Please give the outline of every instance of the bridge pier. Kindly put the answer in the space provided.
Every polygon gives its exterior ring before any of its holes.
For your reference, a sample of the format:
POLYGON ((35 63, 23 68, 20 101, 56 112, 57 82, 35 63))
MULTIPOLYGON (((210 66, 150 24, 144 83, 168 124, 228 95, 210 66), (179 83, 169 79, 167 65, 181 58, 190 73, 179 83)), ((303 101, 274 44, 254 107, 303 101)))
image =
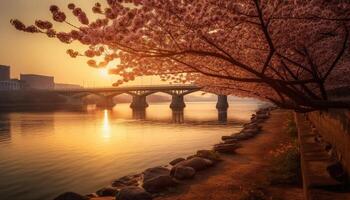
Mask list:
POLYGON ((132 108, 134 110, 141 110, 139 111, 145 110, 148 106, 148 104, 146 100, 146 96, 142 95, 133 95, 132 100, 132 104, 131 102, 130 108, 132 108))
POLYGON ((179 124, 184 122, 184 112, 182 111, 174 111, 173 109, 172 114, 172 119, 173 123, 177 123, 179 124))
POLYGON ((146 109, 140 110, 133 109, 132 112, 132 118, 138 120, 144 120, 146 117, 146 109))
POLYGON ((186 106, 184 100, 184 95, 172 95, 172 101, 170 105, 170 108, 174 111, 183 111, 186 106))
POLYGON ((229 106, 227 98, 227 95, 218 95, 218 100, 216 106, 217 111, 218 109, 218 121, 221 122, 227 122, 227 111, 229 106))

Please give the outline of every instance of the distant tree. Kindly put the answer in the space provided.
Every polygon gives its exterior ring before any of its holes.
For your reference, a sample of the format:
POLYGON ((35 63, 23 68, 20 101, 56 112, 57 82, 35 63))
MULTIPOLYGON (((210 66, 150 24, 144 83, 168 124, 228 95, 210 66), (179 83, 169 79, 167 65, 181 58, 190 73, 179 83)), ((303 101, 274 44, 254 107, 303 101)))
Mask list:
POLYGON ((158 75, 164 80, 170 80, 174 82, 189 82, 203 86, 207 91, 253 97, 268 100, 284 108, 290 108, 302 112, 320 109, 335 108, 350 108, 349 103, 330 99, 328 91, 336 88, 350 86, 349 44, 350 8, 348 1, 324 0, 107 0, 105 6, 98 3, 91 9, 101 17, 91 22, 82 9, 73 4, 67 6, 81 23, 78 27, 67 21, 65 13, 55 5, 50 7, 54 21, 65 23, 71 26, 72 30, 68 32, 57 32, 49 21, 36 21, 35 25, 27 26, 18 20, 10 20, 18 30, 35 33, 43 33, 50 37, 55 37, 65 43, 79 41, 88 47, 84 53, 70 49, 66 51, 71 57, 84 56, 90 57, 88 64, 93 67, 105 67, 113 60, 120 60, 120 64, 111 69, 111 73, 120 75, 122 79, 113 84, 116 86, 142 75, 158 75))

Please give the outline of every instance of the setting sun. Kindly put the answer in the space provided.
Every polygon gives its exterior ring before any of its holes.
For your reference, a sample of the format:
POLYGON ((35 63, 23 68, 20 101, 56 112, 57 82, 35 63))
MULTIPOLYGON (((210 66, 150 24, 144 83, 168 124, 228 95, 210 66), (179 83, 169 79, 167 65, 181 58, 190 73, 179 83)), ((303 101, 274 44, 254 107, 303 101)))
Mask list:
POLYGON ((108 77, 109 75, 108 69, 104 68, 99 70, 100 75, 104 77, 108 77))

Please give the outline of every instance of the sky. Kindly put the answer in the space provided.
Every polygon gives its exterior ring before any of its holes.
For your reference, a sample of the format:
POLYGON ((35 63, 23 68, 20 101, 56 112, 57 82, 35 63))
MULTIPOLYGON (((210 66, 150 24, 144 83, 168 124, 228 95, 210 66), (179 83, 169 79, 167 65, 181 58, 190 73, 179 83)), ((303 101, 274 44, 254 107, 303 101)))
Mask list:
MULTIPOLYGON (((16 18, 28 25, 33 24, 36 19, 49 20, 53 22, 55 29, 64 31, 68 29, 67 25, 56 23, 52 20, 49 9, 50 5, 57 5, 66 12, 69 21, 78 24, 76 20, 72 15, 67 8, 67 3, 74 3, 83 9, 92 20, 95 15, 90 11, 96 1, 86 0, 81 1, 77 0, 0 0, 0 65, 7 65, 11 66, 11 78, 18 78, 20 74, 38 74, 54 76, 56 83, 62 83, 79 84, 88 87, 95 87, 110 86, 118 78, 112 75, 107 75, 100 70, 89 67, 86 63, 87 58, 71 58, 66 54, 66 50, 70 48, 82 51, 86 48, 78 42, 71 44, 64 44, 55 39, 49 38, 42 34, 33 34, 17 31, 10 25, 10 20, 16 18)), ((159 79, 155 77, 142 77, 130 84, 142 85, 159 84, 159 79)), ((105 0, 100 0, 102 4, 105 0)))

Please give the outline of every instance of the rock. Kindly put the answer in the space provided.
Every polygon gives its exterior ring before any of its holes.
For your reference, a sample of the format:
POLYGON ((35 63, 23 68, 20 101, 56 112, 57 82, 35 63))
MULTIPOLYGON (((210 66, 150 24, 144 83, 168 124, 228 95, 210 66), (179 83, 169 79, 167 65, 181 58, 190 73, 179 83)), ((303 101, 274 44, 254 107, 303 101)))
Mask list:
POLYGON ((140 181, 142 177, 141 174, 135 174, 137 175, 125 176, 113 181, 112 183, 112 187, 121 188, 128 186, 137 186, 139 181, 140 181))
POLYGON ((86 197, 91 198, 89 199, 94 198, 98 197, 99 196, 95 193, 89 193, 91 194, 87 194, 86 197))
POLYGON ((259 109, 256 113, 257 115, 262 114, 268 114, 269 109, 265 108, 261 108, 263 109, 259 109))
POLYGON ((159 167, 155 167, 147 169, 143 172, 143 181, 147 181, 154 178, 159 176, 163 176, 170 175, 170 170, 168 168, 157 166, 159 167))
POLYGON ((152 200, 152 195, 144 190, 144 189, 139 187, 133 186, 127 186, 129 187, 124 187, 124 188, 120 190, 116 196, 116 199, 119 200, 152 200))
POLYGON ((208 159, 214 162, 217 162, 223 160, 219 157, 221 156, 216 152, 212 150, 198 150, 196 156, 198 156, 199 157, 208 159))
POLYGON ((186 160, 183 158, 178 158, 173 160, 169 163, 169 164, 173 166, 180 162, 186 160))
POLYGON ((260 123, 261 123, 265 121, 265 119, 259 119, 255 118, 251 120, 251 122, 259 124, 260 123))
POLYGON ((248 139, 253 137, 257 134, 254 132, 242 132, 242 135, 248 139))
POLYGON ((258 127, 258 124, 256 123, 250 123, 246 124, 242 127, 247 128, 254 128, 258 127))
POLYGON ((330 176, 334 179, 339 182, 344 183, 348 181, 348 176, 342 165, 338 160, 337 162, 336 162, 332 164, 327 167, 327 170, 330 176))
POLYGON ((144 181, 143 185, 142 185, 145 190, 152 193, 160 192, 169 187, 175 186, 177 184, 170 175, 162 175, 151 179, 144 181))
POLYGON ((235 150, 240 147, 240 145, 233 143, 235 144, 219 144, 214 146, 214 151, 216 151, 222 153, 234 153, 235 150))
POLYGON ((173 176, 177 179, 181 180, 185 179, 189 179, 194 177, 196 172, 192 167, 187 167, 179 166, 175 168, 175 171, 173 176))
POLYGON ((197 157, 197 155, 193 155, 189 156, 185 159, 188 160, 189 160, 193 158, 197 157))
POLYGON ((248 129, 244 129, 240 132, 245 133, 250 133, 254 134, 254 135, 259 133, 259 129, 257 128, 246 128, 248 129))
POLYGON ((225 140, 224 143, 225 144, 235 144, 239 141, 236 139, 227 139, 229 140, 225 140))
POLYGON ((143 188, 147 191, 152 193, 159 192, 169 187, 176 185, 176 183, 170 175, 170 170, 164 167, 153 167, 155 168, 150 168, 144 171, 143 174, 143 188))
POLYGON ((55 198, 54 200, 88 200, 89 198, 85 196, 83 196, 79 194, 72 192, 68 192, 64 193, 55 198))
POLYGON ((257 114, 256 117, 258 119, 263 119, 263 120, 268 118, 269 116, 266 114, 257 114))
POLYGON ((251 138, 256 135, 251 132, 242 132, 238 134, 231 136, 234 138, 232 139, 241 140, 246 140, 251 138))
POLYGON ((110 187, 106 187, 104 188, 103 188, 97 191, 96 194, 101 197, 110 196, 115 196, 118 192, 118 190, 114 188, 110 187))
POLYGON ((203 158, 197 157, 195 157, 188 160, 183 161, 179 163, 172 168, 172 175, 175 171, 176 167, 182 166, 183 167, 191 167, 196 171, 204 170, 205 169, 213 165, 214 164, 211 160, 203 158))
POLYGON ((235 139, 234 136, 222 136, 222 138, 221 138, 223 141, 235 139))
POLYGON ((252 114, 251 119, 252 120, 256 118, 256 114, 252 114))
POLYGON ((250 123, 243 126, 244 127, 243 130, 248 129, 257 129, 259 131, 263 128, 257 124, 259 123, 254 122, 252 123, 250 123))

